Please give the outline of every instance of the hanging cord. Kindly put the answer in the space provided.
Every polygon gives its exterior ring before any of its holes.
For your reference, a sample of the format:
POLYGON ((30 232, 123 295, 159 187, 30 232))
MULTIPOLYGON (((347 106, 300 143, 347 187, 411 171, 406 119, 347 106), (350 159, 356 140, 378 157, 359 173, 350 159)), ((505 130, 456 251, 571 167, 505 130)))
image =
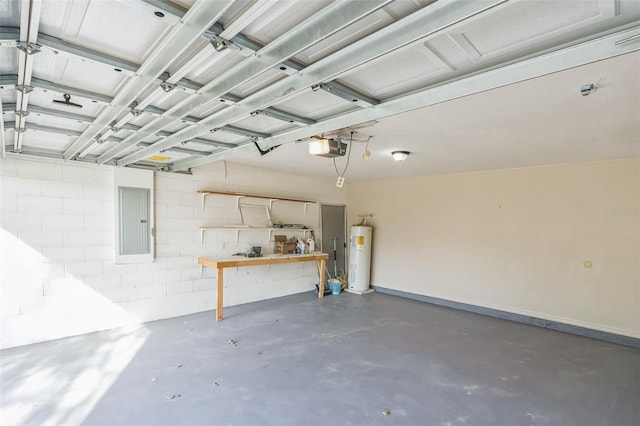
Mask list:
POLYGON ((336 158, 333 158, 333 162, 335 170, 339 178, 340 177, 344 177, 349 166, 351 151, 351 150, 353 143, 353 137, 354 131, 351 131, 350 135, 350 139, 347 156, 347 161, 341 175, 338 170, 336 162, 336 158))

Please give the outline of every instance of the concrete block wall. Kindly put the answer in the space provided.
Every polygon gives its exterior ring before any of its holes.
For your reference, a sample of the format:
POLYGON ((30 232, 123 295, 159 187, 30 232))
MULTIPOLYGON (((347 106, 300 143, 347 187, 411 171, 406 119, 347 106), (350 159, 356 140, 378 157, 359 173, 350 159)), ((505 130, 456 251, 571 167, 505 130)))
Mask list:
MULTIPOLYGON (((206 231, 201 239, 200 226, 223 226, 240 222, 235 197, 208 196, 203 210, 202 198, 196 190, 231 191, 307 199, 336 204, 346 204, 346 193, 335 188, 332 179, 319 179, 253 168, 231 163, 220 163, 197 169, 190 175, 155 173, 155 215, 156 227, 155 262, 145 264, 114 264, 115 231, 113 167, 24 159, 8 158, 0 161, 0 243, 2 348, 15 346, 212 309, 215 305, 216 271, 205 270, 203 276, 196 260, 200 256, 217 257, 230 255, 256 245, 262 246, 265 252, 273 251, 273 235, 264 230, 241 230, 237 240, 234 230, 206 231)), ((312 290, 317 279, 316 264, 306 263, 225 269, 225 306, 312 290)), ((319 206, 285 202, 274 202, 271 209, 274 222, 301 223, 314 228, 319 228, 319 206)), ((242 203, 268 205, 268 200, 242 199, 242 203)), ((291 232, 282 232, 289 236, 297 235, 291 232)))

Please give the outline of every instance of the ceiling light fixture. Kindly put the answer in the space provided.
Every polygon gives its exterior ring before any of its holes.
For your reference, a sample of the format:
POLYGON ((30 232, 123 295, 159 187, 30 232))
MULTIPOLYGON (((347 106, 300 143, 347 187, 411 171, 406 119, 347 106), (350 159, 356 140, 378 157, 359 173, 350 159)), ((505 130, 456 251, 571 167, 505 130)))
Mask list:
POLYGON ((394 160, 400 162, 401 162, 407 159, 410 154, 410 152, 408 151, 393 151, 391 154, 394 160))

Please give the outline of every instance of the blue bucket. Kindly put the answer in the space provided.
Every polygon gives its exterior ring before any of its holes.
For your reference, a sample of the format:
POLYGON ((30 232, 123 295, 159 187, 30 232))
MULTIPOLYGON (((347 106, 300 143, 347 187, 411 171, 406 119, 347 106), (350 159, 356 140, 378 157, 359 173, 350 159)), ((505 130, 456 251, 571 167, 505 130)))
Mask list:
POLYGON ((331 279, 329 280, 328 281, 329 287, 333 295, 337 295, 340 294, 342 284, 340 280, 335 279, 331 279))

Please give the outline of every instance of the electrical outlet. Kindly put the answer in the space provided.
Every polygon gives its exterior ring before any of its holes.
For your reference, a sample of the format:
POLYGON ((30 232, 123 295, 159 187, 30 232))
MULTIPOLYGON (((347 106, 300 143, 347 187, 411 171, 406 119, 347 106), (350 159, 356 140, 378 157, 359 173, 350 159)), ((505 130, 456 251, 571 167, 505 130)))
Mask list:
POLYGON ((341 188, 342 188, 345 180, 345 178, 341 176, 339 176, 336 183, 336 187, 341 188))

